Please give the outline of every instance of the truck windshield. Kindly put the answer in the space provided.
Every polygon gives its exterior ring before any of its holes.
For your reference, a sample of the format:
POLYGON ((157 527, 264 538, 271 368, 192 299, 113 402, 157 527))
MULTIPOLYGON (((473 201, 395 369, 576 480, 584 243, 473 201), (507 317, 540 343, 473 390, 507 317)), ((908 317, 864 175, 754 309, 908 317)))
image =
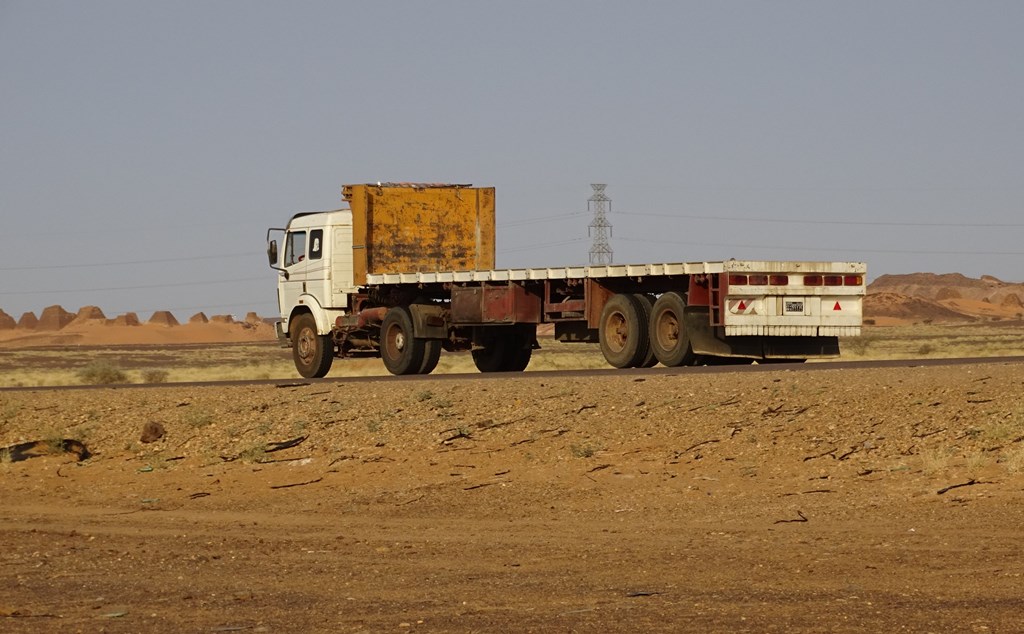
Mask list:
POLYGON ((284 266, 291 266, 305 259, 306 247, 306 232, 289 232, 286 239, 286 243, 284 259, 284 266))

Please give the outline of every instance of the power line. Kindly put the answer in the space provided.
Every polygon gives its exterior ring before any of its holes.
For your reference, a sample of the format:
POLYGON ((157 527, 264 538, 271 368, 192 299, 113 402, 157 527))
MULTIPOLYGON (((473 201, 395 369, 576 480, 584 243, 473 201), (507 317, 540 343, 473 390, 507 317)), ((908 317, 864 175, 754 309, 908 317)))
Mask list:
POLYGON ((505 248, 500 249, 500 253, 519 252, 536 250, 558 246, 563 246, 571 244, 575 244, 588 241, 586 238, 574 238, 560 241, 545 243, 539 243, 528 246, 505 248))
POLYGON ((229 259, 256 256, 256 252, 241 253, 173 258, 167 258, 114 262, 76 264, 0 267, 0 271, 17 271, 90 268, 147 264, 181 262, 203 260, 214 260, 229 259))
POLYGON ((180 287, 203 286, 232 283, 259 281, 268 281, 267 276, 257 278, 245 278, 222 280, 213 280, 160 284, 150 284, 131 286, 96 288, 78 288, 58 290, 0 291, 0 295, 33 295, 90 292, 133 290, 180 287))
POLYGON ((509 222, 503 222, 497 224, 498 228, 510 227, 549 222, 586 215, 586 212, 571 212, 573 213, 560 214, 549 216, 526 219, 516 220, 509 222))
POLYGON ((974 228, 1024 228, 1024 223, 978 223, 922 222, 843 220, 803 219, 767 218, 753 218, 717 215, 711 216, 705 215, 676 214, 652 212, 614 212, 622 215, 656 217, 676 219, 751 222, 781 224, 806 224, 856 226, 923 227, 974 228))
POLYGON ((843 248, 824 247, 820 248, 809 248, 805 246, 790 246, 759 244, 738 244, 714 243, 703 241, 676 241, 641 238, 625 238, 621 237, 616 239, 623 241, 650 244, 661 244, 687 246, 709 246, 723 248, 739 248, 794 251, 816 251, 858 253, 900 254, 931 255, 987 255, 1010 256, 1024 256, 1024 252, 996 251, 919 250, 901 248, 897 249, 843 248))

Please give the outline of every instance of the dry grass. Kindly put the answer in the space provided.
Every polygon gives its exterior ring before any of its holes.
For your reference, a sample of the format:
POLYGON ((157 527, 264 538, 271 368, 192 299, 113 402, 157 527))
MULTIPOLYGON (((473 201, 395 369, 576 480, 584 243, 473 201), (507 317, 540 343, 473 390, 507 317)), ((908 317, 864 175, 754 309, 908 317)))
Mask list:
POLYGON ((1018 322, 991 323, 946 325, 922 324, 907 326, 864 326, 861 337, 841 339, 840 345, 844 359, 856 360, 1015 356, 1024 355, 1024 326, 1018 322))
MULTIPOLYGON (((292 363, 290 350, 281 348, 274 342, 253 344, 150 346, 38 348, 6 351, 0 359, 0 387, 26 387, 82 384, 87 369, 100 367, 108 369, 110 376, 122 373, 127 383, 167 383, 267 379, 290 379, 298 376, 292 363)), ((842 339, 843 360, 938 358, 1024 355, 1024 324, 1006 322, 961 325, 865 326, 862 337, 842 339)), ((561 343, 550 339, 541 339, 541 349, 535 350, 528 371, 598 368, 608 368, 596 344, 561 343)), ((387 372, 378 358, 335 360, 330 376, 386 376, 387 372)), ((434 373, 474 373, 476 369, 469 353, 444 353, 434 373)))

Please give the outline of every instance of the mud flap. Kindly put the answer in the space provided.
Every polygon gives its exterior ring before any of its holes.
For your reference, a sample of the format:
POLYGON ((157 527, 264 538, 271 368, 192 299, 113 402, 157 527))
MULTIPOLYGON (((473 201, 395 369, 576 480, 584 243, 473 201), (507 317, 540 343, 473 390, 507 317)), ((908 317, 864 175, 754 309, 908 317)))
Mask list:
POLYGON ((684 318, 694 352, 698 354, 720 357, 739 357, 757 359, 787 359, 826 358, 839 356, 839 345, 837 337, 809 337, 787 336, 776 337, 762 336, 753 336, 719 337, 710 323, 708 307, 702 306, 688 306, 685 311, 684 318))
POLYGON ((448 339, 448 326, 445 317, 445 309, 440 306, 428 304, 411 304, 409 307, 413 324, 414 338, 439 339, 448 339))

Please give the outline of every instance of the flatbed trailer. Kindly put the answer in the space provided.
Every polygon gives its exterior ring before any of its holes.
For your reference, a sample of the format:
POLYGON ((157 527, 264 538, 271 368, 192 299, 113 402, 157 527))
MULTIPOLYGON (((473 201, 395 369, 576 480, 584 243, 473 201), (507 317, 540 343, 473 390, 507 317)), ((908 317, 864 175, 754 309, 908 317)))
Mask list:
POLYGON ((481 372, 524 371, 537 344, 537 325, 552 324, 556 340, 599 343, 607 362, 616 368, 694 365, 703 363, 795 361, 839 356, 838 338, 860 334, 867 265, 859 262, 769 261, 729 261, 502 269, 492 268, 446 269, 442 264, 493 263, 493 189, 447 186, 397 185, 350 185, 343 188, 352 208, 295 215, 285 228, 268 230, 270 265, 280 271, 278 337, 291 347, 298 372, 307 377, 325 376, 335 357, 379 356, 392 374, 431 373, 443 351, 469 351, 481 372), (408 236, 388 238, 406 229, 409 222, 416 226, 410 234, 424 241, 423 258, 408 236), (287 247, 280 258, 273 232, 281 231, 287 247), (384 208, 387 221, 375 224, 374 210, 384 208), (381 270, 381 263, 410 269, 381 270))

